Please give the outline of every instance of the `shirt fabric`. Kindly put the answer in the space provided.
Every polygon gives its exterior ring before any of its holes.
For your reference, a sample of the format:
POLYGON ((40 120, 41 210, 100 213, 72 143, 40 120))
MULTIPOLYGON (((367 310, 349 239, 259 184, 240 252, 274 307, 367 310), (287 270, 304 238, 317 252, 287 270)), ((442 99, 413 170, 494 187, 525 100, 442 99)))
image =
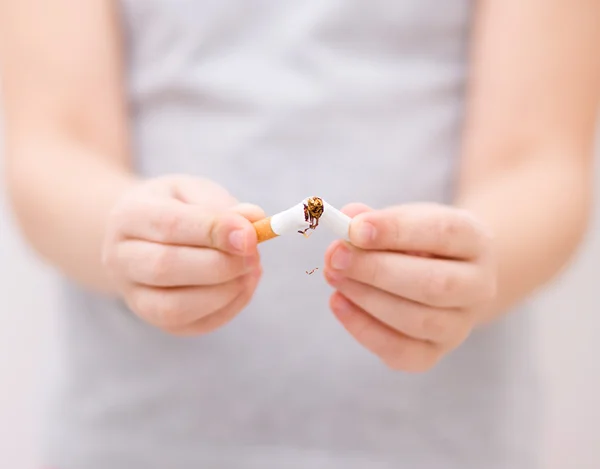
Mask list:
MULTIPOLYGON (((330 290, 319 270, 309 277, 304 271, 322 266, 324 252, 334 236, 319 228, 308 240, 291 234, 260 245, 264 276, 250 305, 230 324, 206 336, 184 338, 171 336, 141 321, 119 300, 103 297, 65 280, 63 303, 59 318, 59 350, 50 374, 43 462, 58 469, 293 469, 300 468, 337 469, 535 469, 540 404, 530 319, 522 310, 478 331, 430 372, 415 375, 390 370, 360 345, 342 327, 328 309, 330 290)), ((223 185, 241 201, 260 204, 271 215, 315 194, 338 207, 357 201, 378 208, 415 201, 452 202, 460 149, 473 4, 469 1, 309 0, 125 0, 122 4, 135 169, 147 178, 176 172, 206 177, 223 185)))

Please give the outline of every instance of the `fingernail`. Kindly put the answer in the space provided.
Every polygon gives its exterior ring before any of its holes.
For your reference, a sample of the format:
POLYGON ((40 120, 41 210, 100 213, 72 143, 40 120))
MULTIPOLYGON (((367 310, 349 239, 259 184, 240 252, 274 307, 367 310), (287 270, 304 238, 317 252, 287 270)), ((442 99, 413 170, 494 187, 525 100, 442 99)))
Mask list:
POLYGON ((229 241, 232 247, 236 250, 242 252, 245 250, 245 236, 243 230, 235 230, 230 233, 229 237, 229 241))
POLYGON ((328 282, 333 284, 337 283, 341 280, 342 276, 340 273, 332 270, 326 270, 325 272, 325 276, 328 282))
POLYGON ((359 221, 356 230, 355 234, 357 242, 361 244, 366 244, 371 243, 374 239, 376 234, 376 230, 373 224, 369 222, 365 221, 359 221))
POLYGON ((334 269, 338 270, 342 270, 346 269, 350 266, 351 260, 351 253, 347 247, 342 244, 340 244, 333 254, 331 260, 331 265, 334 269))

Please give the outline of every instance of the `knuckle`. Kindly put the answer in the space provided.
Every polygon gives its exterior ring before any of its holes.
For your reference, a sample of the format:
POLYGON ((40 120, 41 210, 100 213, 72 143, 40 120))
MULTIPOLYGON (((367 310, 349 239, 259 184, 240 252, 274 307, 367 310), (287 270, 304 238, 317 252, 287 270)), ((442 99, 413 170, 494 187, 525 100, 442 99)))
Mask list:
POLYGON ((394 214, 393 220, 386 226, 389 230, 394 242, 396 246, 409 247, 418 244, 423 236, 423 231, 420 225, 414 223, 414 207, 400 207, 394 214))
POLYGON ((226 247, 226 243, 222 240, 220 234, 225 231, 222 228, 222 224, 220 220, 217 216, 211 215, 206 215, 200 226, 203 233, 202 237, 206 239, 207 243, 211 246, 216 247, 226 247))
POLYGON ((223 283, 236 278, 241 279, 248 278, 251 276, 241 277, 248 270, 245 265, 248 261, 242 257, 232 256, 220 253, 206 268, 211 271, 214 276, 216 282, 223 283))
POLYGON ((377 337, 374 329, 370 323, 367 320, 359 321, 358 320, 353 323, 348 325, 353 329, 353 335, 360 343, 367 344, 377 343, 377 337))
POLYGON ((443 217, 435 221, 432 227, 432 237, 437 245, 439 245, 441 249, 445 250, 451 247, 457 235, 462 231, 464 224, 461 218, 457 217, 443 217))
POLYGON ((149 320, 154 316, 154 303, 150 301, 149 296, 145 290, 146 289, 136 288, 130 294, 127 300, 128 305, 133 312, 144 319, 149 320))
POLYGON ((157 295, 154 313, 155 319, 161 328, 172 328, 181 327, 185 325, 184 321, 182 319, 182 308, 180 304, 179 295, 167 292, 162 292, 157 295))
POLYGON ((174 238, 177 233, 179 229, 181 224, 181 220, 178 214, 170 212, 162 212, 157 218, 157 223, 156 221, 157 228, 160 238, 164 241, 169 240, 174 238))
POLYGON ((398 210, 394 215, 392 220, 386 224, 386 228, 393 245, 398 246, 403 246, 407 244, 405 239, 407 231, 400 227, 406 226, 405 222, 406 216, 402 210, 398 210))
POLYGON ((188 183, 202 188, 203 191, 210 193, 217 202, 219 206, 225 208, 233 205, 237 203, 237 200, 224 187, 212 180, 207 178, 201 178, 189 176, 182 176, 188 179, 188 183))
POLYGON ((158 292, 151 294, 146 290, 141 290, 134 293, 131 297, 130 303, 135 313, 150 323, 164 330, 173 330, 181 328, 183 324, 180 320, 181 316, 177 307, 176 296, 167 292, 158 292))
POLYGON ((236 296, 230 304, 215 311, 196 320, 186 328, 189 333, 196 335, 202 335, 210 333, 230 322, 235 317, 248 305, 252 297, 252 293, 249 291, 243 291, 236 296))
POLYGON ((458 231, 458 222, 456 218, 452 217, 441 217, 433 224, 434 233, 440 241, 446 240, 449 237, 455 236, 458 231))
POLYGON ((382 266, 382 259, 378 255, 374 254, 371 255, 368 254, 364 255, 356 255, 356 259, 355 263, 357 272, 363 269, 366 273, 366 279, 367 283, 374 285, 378 285, 381 279, 383 267, 382 266))
POLYGON ((393 340, 389 338, 382 343, 381 344, 381 349, 379 354, 386 366, 391 369, 397 371, 404 371, 409 366, 412 359, 410 351, 410 343, 407 339, 393 340))
POLYGON ((430 340, 441 341, 449 335, 449 330, 450 328, 442 313, 437 314, 432 312, 433 313, 424 314, 421 319, 420 329, 423 336, 430 340))
POLYGON ((423 284, 423 294, 426 300, 427 301, 433 304, 445 299, 455 293, 458 288, 458 282, 456 277, 439 268, 432 268, 424 275, 423 284))
POLYGON ((214 282, 218 284, 222 283, 227 281, 230 276, 231 272, 230 267, 227 262, 220 261, 217 261, 207 264, 205 269, 213 273, 210 275, 214 278, 214 282))
POLYGON ((150 257, 148 276, 151 282, 156 283, 160 283, 169 278, 173 271, 176 260, 173 250, 166 247, 159 246, 154 248, 153 253, 150 257))
POLYGON ((361 309, 370 314, 375 311, 379 310, 378 305, 379 300, 377 296, 369 294, 370 288, 363 286, 361 283, 357 282, 352 285, 342 286, 346 291, 347 297, 356 305, 361 309))

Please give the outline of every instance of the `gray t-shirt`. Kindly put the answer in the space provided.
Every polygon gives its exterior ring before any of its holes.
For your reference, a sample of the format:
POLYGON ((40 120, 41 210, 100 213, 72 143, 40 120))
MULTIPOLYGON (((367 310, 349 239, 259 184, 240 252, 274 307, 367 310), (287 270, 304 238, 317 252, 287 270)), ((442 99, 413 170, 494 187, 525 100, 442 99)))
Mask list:
MULTIPOLYGON (((230 324, 209 335, 192 338, 172 337, 140 321, 118 300, 100 297, 67 282, 60 318, 60 347, 50 386, 44 464, 57 469, 364 469, 529 469, 536 468, 539 402, 529 320, 524 312, 516 312, 491 327, 480 330, 431 372, 413 375, 390 371, 346 333, 327 308, 330 290, 319 273, 307 277, 305 271, 321 265, 331 234, 318 229, 310 239, 286 236, 261 245, 265 275, 250 306, 230 324)), ((210 177, 225 186, 240 200, 261 204, 269 214, 284 209, 311 195, 321 196, 337 207, 356 200, 377 208, 410 201, 450 201, 453 194, 463 114, 472 5, 468 0, 343 0, 128 0, 122 3, 136 168, 148 178, 172 172, 210 177)))

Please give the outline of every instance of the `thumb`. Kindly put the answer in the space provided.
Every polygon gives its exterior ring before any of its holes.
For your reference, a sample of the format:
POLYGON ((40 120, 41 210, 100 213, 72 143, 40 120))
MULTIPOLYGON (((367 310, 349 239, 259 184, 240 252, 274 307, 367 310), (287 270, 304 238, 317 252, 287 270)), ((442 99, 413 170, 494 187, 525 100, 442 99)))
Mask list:
POLYGON ((352 203, 345 206, 341 209, 342 212, 352 218, 360 214, 372 211, 373 209, 365 204, 359 203, 352 203))
POLYGON ((202 206, 217 211, 225 210, 237 203, 237 200, 223 187, 217 183, 208 179, 191 176, 173 176, 170 182, 172 194, 175 198, 185 203, 189 204, 202 206))
POLYGON ((253 223, 257 221, 266 217, 266 215, 263 209, 256 205, 248 203, 241 203, 234 206, 229 210, 240 215, 244 217, 248 220, 253 223))

